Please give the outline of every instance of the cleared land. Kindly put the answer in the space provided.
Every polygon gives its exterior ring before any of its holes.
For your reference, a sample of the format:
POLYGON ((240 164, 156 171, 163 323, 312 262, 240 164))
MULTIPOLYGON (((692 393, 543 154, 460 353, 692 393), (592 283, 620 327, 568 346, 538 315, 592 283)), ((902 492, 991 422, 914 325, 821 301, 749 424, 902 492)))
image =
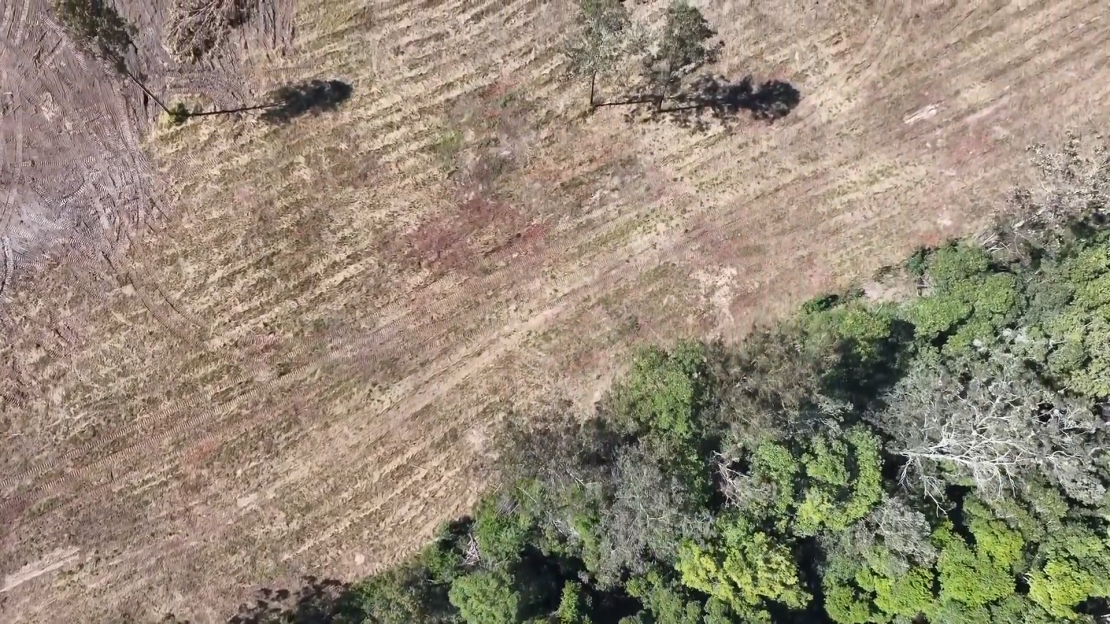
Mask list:
MULTIPOLYGON (((616 109, 582 118, 587 86, 563 81, 558 45, 573 19, 572 2, 403 2, 262 2, 260 12, 214 61, 199 68, 177 66, 159 46, 165 3, 133 2, 120 10, 141 26, 145 62, 157 90, 224 105, 248 101, 280 83, 313 78, 344 80, 354 93, 341 109, 273 128, 251 117, 192 121, 183 128, 149 130, 154 113, 136 92, 81 58, 62 36, 43 0, 8 0, 0 6, 0 201, 4 266, 0 306, 0 620, 15 622, 104 619, 127 612, 144 621, 171 612, 198 622, 216 621, 260 586, 286 585, 305 573, 353 578, 397 559, 425 540, 436 522, 463 511, 484 484, 478 476, 491 421, 506 403, 522 408, 564 398, 588 405, 634 343, 713 333, 729 338, 817 293, 863 277, 919 246, 972 230, 1024 171, 1026 144, 1057 139, 1065 126, 1103 128, 1110 119, 1110 22, 1099 0, 1043 2, 698 2, 725 42, 719 74, 789 81, 805 99, 786 119, 697 134, 668 125, 627 125, 616 109)), ((665 3, 636 4, 636 13, 650 19, 665 3)))

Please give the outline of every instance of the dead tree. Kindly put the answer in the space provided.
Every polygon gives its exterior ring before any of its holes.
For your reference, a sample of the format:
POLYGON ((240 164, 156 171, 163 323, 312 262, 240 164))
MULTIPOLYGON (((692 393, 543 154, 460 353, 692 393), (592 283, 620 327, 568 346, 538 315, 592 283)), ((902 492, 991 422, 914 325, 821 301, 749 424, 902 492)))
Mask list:
POLYGON ((1102 451, 1101 426, 1088 406, 1073 403, 1022 373, 1019 362, 1007 356, 998 356, 992 366, 973 372, 965 380, 944 371, 919 371, 908 376, 892 393, 887 411, 877 417, 878 423, 894 440, 894 451, 906 460, 899 473, 901 483, 920 488, 924 494, 936 500, 943 492, 945 475, 970 483, 984 498, 996 498, 1019 488, 1024 476, 1036 471, 1055 482, 1076 499, 1097 500, 1106 491, 1096 475, 1091 474, 1092 457, 1102 451))
POLYGON ((245 22, 248 16, 249 4, 244 0, 175 0, 172 8, 166 35, 166 43, 179 60, 188 61, 197 61, 223 41, 231 30, 245 22))

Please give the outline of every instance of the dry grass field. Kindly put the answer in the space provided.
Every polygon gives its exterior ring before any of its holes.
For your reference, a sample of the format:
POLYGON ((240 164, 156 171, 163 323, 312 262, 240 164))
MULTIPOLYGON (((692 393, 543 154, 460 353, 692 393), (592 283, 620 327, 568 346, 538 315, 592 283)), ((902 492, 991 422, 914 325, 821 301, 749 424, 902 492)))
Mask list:
MULTIPOLYGON (((809 296, 864 278, 918 246, 972 231, 1026 173, 1026 145, 1110 122, 1110 14, 1101 0, 800 0, 698 0, 725 44, 718 74, 788 81, 804 98, 792 114, 771 124, 742 118, 731 128, 696 133, 666 123, 628 124, 616 108, 584 115, 588 85, 565 79, 559 43, 574 23, 574 2, 564 0, 259 0, 259 12, 214 61, 178 66, 159 46, 166 1, 131 0, 117 6, 139 25, 153 88, 173 96, 222 105, 254 100, 274 86, 301 79, 341 79, 354 89, 341 108, 273 127, 249 115, 192 120, 180 128, 159 125, 141 93, 81 57, 64 37, 45 0, 0 0, 0 237, 0 620, 6 622, 107 621, 125 614, 150 622, 169 612, 196 622, 218 622, 261 586, 287 586, 305 573, 353 579, 397 560, 425 541, 438 521, 462 513, 483 488, 481 468, 496 415, 569 398, 584 409, 599 395, 632 346, 690 336, 739 337, 754 324, 780 316, 809 296)), ((659 16, 665 2, 642 0, 633 9, 647 21, 659 16)))

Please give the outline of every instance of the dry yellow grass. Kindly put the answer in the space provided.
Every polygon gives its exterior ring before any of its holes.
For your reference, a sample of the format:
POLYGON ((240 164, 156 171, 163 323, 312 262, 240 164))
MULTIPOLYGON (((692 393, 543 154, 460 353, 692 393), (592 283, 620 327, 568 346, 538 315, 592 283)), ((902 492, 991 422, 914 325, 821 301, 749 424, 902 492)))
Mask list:
MULTIPOLYGON (((1110 119, 1109 22, 1099 1, 1005 2, 698 2, 726 42, 720 73, 790 81, 805 99, 786 119, 697 134, 668 125, 627 125, 615 109, 583 117, 585 86, 563 81, 558 44, 573 19, 571 2, 302 1, 297 5, 295 55, 249 47, 240 73, 244 96, 304 78, 340 79, 354 86, 342 108, 274 128, 251 118, 194 121, 181 128, 152 130, 144 145, 163 217, 147 225, 118 228, 122 240, 103 256, 69 253, 30 271, 6 292, 0 361, 12 362, 0 436, 0 620, 15 622, 52 621, 61 612, 87 622, 126 612, 146 621, 170 612, 197 622, 216 621, 259 586, 281 585, 304 573, 353 578, 398 560, 426 539, 437 522, 464 511, 484 485, 476 476, 499 402, 526 407, 565 396, 588 406, 634 344, 710 334, 736 339, 753 323, 775 318, 808 296, 866 276, 918 246, 970 231, 1023 171, 1025 145, 1110 119)), ((204 91, 171 77, 168 84, 182 93, 204 91)), ((636 9, 648 17, 665 5, 655 0, 636 9)))

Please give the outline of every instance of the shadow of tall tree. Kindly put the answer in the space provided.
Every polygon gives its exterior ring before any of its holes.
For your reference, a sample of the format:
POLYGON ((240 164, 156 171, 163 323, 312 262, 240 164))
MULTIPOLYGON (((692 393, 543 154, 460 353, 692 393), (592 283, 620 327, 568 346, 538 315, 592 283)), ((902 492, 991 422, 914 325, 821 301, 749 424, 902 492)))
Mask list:
POLYGON ((332 579, 319 579, 309 576, 304 578, 304 584, 298 591, 261 589, 255 603, 240 605, 238 613, 227 620, 227 624, 355 624, 363 622, 364 614, 348 584, 332 579))
POLYGON ((336 110, 340 104, 350 98, 354 88, 349 84, 338 80, 314 80, 283 86, 271 92, 266 99, 271 102, 261 117, 265 121, 272 123, 285 123, 303 115, 336 110))
POLYGON ((647 93, 613 101, 592 103, 592 109, 617 106, 630 106, 627 117, 630 121, 670 119, 682 126, 704 131, 712 120, 727 124, 739 118, 740 113, 749 113, 754 119, 771 123, 786 116, 800 104, 802 97, 800 92, 788 82, 776 80, 765 81, 757 86, 751 76, 735 81, 729 81, 719 76, 707 74, 696 79, 680 90, 672 94, 647 93))

